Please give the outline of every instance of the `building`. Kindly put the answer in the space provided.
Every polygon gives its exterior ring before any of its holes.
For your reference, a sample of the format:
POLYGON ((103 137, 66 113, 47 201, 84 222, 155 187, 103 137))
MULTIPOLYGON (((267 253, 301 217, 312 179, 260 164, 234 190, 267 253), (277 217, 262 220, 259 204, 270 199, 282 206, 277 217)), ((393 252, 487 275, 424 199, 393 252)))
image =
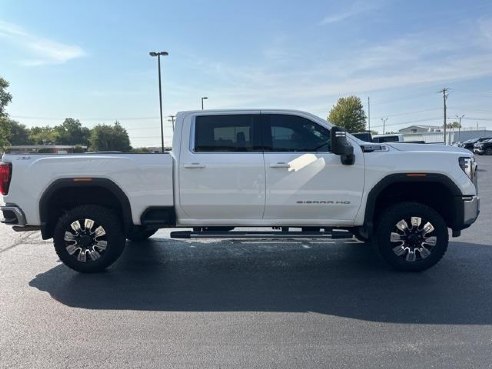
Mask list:
POLYGON ((399 132, 403 134, 419 134, 433 132, 439 132, 443 131, 441 126, 427 125, 413 125, 406 128, 400 129, 399 132))
MULTIPOLYGON (((413 125, 399 130, 399 134, 403 134, 403 142, 444 143, 444 131, 442 126, 434 125, 413 125)), ((468 127, 460 129, 452 128, 447 128, 447 143, 452 144, 456 142, 462 142, 471 139, 483 137, 492 137, 492 130, 488 130, 484 127, 477 127, 472 128, 468 127)))

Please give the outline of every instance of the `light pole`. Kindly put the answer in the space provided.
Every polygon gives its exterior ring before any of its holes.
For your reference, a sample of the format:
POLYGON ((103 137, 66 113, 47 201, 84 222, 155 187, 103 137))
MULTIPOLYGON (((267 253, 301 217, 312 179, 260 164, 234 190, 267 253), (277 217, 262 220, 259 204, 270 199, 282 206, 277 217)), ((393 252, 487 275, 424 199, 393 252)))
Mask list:
POLYGON ((462 117, 463 118, 465 116, 464 114, 460 116, 456 115, 456 118, 459 119, 459 128, 458 126, 459 130, 458 141, 460 141, 461 124, 462 117))
POLYGON ((164 137, 163 126, 162 105, 162 98, 161 77, 161 71, 160 60, 160 56, 165 56, 169 55, 167 51, 163 51, 159 52, 149 52, 150 57, 156 57, 157 55, 158 61, 158 70, 159 88, 159 92, 160 112, 161 134, 161 151, 164 152, 164 137))
POLYGON ((385 126, 386 122, 388 119, 388 117, 384 117, 386 118, 381 118, 381 120, 383 123, 383 134, 385 134, 385 126))
POLYGON ((174 132, 174 128, 175 118, 177 116, 173 115, 170 115, 167 117, 171 119, 167 120, 172 123, 172 128, 174 132))
POLYGON ((204 110, 204 100, 208 99, 208 97, 201 97, 201 109, 204 110))

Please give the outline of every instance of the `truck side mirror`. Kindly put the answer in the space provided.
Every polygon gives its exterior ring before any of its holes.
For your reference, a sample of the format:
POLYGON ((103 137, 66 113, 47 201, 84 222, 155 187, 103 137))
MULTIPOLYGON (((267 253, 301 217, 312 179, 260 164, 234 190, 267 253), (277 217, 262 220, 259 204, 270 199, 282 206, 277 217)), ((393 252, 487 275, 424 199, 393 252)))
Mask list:
POLYGON ((354 151, 353 147, 347 139, 345 130, 337 126, 333 126, 330 133, 331 137, 331 151, 335 154, 341 156, 341 163, 344 165, 353 165, 355 161, 354 151))

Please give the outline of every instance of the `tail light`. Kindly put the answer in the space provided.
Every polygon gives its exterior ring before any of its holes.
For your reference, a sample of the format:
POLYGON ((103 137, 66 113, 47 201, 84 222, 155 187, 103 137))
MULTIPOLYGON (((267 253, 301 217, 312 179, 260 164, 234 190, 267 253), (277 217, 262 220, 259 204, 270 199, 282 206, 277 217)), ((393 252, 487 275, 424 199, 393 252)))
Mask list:
POLYGON ((9 194, 8 193, 10 182, 11 181, 12 167, 11 163, 6 163, 0 162, 0 194, 5 195, 9 194))

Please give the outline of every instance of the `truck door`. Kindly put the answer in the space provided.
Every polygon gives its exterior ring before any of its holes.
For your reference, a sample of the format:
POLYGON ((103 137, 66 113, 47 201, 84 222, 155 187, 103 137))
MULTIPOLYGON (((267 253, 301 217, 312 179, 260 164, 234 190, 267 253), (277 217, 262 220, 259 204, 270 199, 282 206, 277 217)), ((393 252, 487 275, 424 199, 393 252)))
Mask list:
POLYGON ((178 171, 179 179, 178 186, 181 218, 186 224, 201 225, 227 224, 234 225, 240 225, 241 221, 250 220, 261 220, 263 214, 265 202, 265 182, 264 161, 262 149, 257 145, 259 132, 257 128, 259 113, 249 114, 207 114, 195 116, 190 123, 189 131, 191 135, 189 141, 189 146, 182 145, 180 154, 178 171))
POLYGON ((262 135, 267 141, 265 145, 266 201, 264 220, 279 220, 286 225, 314 225, 333 224, 348 225, 353 222, 360 206, 364 184, 364 158, 360 147, 354 147, 356 158, 355 165, 342 165, 338 156, 330 152, 329 128, 305 117, 291 114, 262 114, 262 135))

